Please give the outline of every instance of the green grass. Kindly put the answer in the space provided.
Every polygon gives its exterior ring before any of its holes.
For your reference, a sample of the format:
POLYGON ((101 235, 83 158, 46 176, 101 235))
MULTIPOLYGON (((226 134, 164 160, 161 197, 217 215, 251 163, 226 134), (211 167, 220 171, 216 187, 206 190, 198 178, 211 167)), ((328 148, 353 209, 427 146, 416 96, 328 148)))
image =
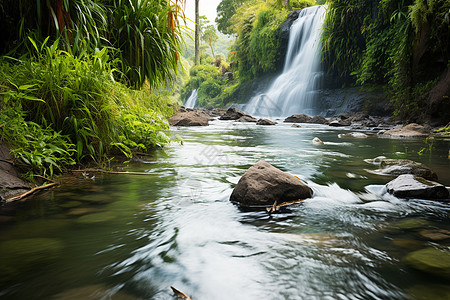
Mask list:
POLYGON ((144 151, 167 144, 170 140, 165 132, 169 127, 166 118, 173 114, 168 98, 156 95, 148 90, 132 90, 114 80, 114 68, 106 47, 80 59, 65 51, 58 50, 58 41, 50 46, 29 40, 35 49, 35 54, 32 58, 16 59, 4 57, 0 59, 0 103, 1 113, 0 124, 7 124, 0 128, 3 140, 13 146, 15 156, 23 164, 32 166, 32 171, 52 176, 55 170, 61 170, 75 162, 82 163, 92 161, 100 163, 112 155, 123 153, 130 157, 133 151, 144 151))

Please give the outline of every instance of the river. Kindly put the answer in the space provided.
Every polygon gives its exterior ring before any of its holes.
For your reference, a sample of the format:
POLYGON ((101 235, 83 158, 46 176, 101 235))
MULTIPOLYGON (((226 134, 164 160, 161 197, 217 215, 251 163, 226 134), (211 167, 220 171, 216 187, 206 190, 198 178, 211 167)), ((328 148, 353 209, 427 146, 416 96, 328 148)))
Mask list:
POLYGON ((304 123, 300 129, 281 123, 275 126, 263 126, 214 120, 209 127, 173 128, 173 132, 183 137, 184 145, 174 144, 153 153, 152 159, 123 165, 125 171, 146 172, 150 175, 88 174, 62 177, 63 184, 39 194, 28 201, 5 207, 1 210, 0 237, 0 299, 172 299, 171 284, 196 299, 436 299, 449 297, 448 280, 431 276, 411 268, 403 259, 413 251, 431 247, 449 250, 450 240, 432 241, 420 234, 425 230, 450 230, 450 203, 414 199, 399 199, 383 193, 383 185, 392 179, 367 172, 376 168, 363 160, 383 155, 392 158, 407 158, 426 164, 438 174, 440 183, 450 187, 449 139, 434 139, 432 146, 423 139, 384 139, 374 134, 365 139, 337 138, 346 129, 304 123), (261 159, 304 180, 314 191, 313 197, 280 213, 269 215, 264 212, 242 211, 228 201, 232 189, 246 170, 261 159), (321 138, 325 145, 313 145, 313 137, 321 138))

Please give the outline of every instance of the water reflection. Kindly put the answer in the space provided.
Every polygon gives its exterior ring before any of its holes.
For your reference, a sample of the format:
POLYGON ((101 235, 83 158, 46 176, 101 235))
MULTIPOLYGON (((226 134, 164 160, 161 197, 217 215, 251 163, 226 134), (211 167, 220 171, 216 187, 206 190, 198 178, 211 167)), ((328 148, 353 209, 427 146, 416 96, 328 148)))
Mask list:
POLYGON ((415 293, 419 284, 429 290, 432 285, 442 283, 442 279, 431 278, 411 269, 402 259, 410 252, 434 245, 449 247, 448 241, 430 241, 422 231, 450 230, 448 203, 398 199, 386 193, 383 185, 390 179, 365 172, 371 167, 364 159, 379 156, 410 158, 426 164, 435 169, 442 183, 450 185, 447 154, 449 141, 436 141, 432 152, 424 156, 416 153, 424 146, 421 140, 387 140, 372 136, 367 139, 340 139, 336 136, 343 130, 317 125, 306 125, 301 128, 292 128, 287 124, 265 127, 248 124, 214 121, 210 127, 173 129, 184 138, 184 145, 174 145, 156 153, 153 161, 131 163, 124 168, 130 171, 149 172, 149 176, 96 176, 95 180, 79 178, 50 191, 41 194, 32 201, 18 204, 1 214, 14 217, 15 222, 0 227, 0 253, 7 253, 11 260, 16 256, 4 247, 6 242, 28 239, 55 240, 63 246, 45 267, 35 262, 0 265, 3 274, 15 274, 13 279, 0 277, 0 297, 14 299, 48 299, 55 295, 61 298, 92 293, 126 299, 169 299, 173 296, 169 287, 173 285, 196 299, 404 299, 415 293), (228 201, 232 189, 245 171, 261 158, 305 180, 314 189, 314 197, 289 208, 285 213, 268 215, 264 212, 246 212, 240 210, 228 201), (313 145, 312 140, 317 135, 325 145, 313 145))

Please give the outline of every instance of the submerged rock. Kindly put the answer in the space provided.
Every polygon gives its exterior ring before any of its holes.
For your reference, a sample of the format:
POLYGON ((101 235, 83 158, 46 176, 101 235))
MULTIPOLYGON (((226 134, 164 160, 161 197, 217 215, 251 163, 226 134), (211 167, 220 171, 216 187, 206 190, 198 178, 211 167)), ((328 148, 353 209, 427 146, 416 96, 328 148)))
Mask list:
POLYGON ((294 176, 280 170, 268 163, 261 160, 247 170, 247 171, 241 178, 231 194, 230 201, 238 204, 243 207, 250 207, 258 208, 271 207, 284 204, 301 201, 312 196, 312 190, 298 179, 294 176))
POLYGON ((434 241, 440 241, 445 240, 450 238, 450 231, 443 229, 430 229, 428 230, 421 230, 419 233, 421 236, 427 239, 434 241))
POLYGON ((112 220, 116 218, 116 216, 110 212, 103 212, 101 213, 96 213, 84 215, 83 216, 78 218, 76 222, 83 224, 94 224, 107 222, 112 220))
POLYGON ((256 124, 257 125, 273 125, 277 124, 277 123, 267 119, 259 119, 256 124))
POLYGON ((408 198, 431 199, 447 199, 449 195, 448 190, 442 185, 436 182, 427 180, 421 177, 409 174, 405 174, 399 176, 395 179, 386 184, 387 191, 397 197, 408 198))
POLYGON ((97 284, 99 285, 91 285, 70 289, 55 295, 50 299, 55 300, 77 300, 81 299, 88 300, 106 299, 117 300, 136 300, 141 299, 130 295, 125 293, 125 292, 118 290, 114 287, 109 287, 105 285, 97 284))
POLYGON ((169 124, 172 126, 207 126, 209 125, 208 121, 214 119, 207 114, 202 111, 196 110, 193 111, 179 112, 179 113, 169 119, 169 124))
POLYGON ((415 251, 406 256, 405 260, 407 264, 414 268, 423 272, 447 279, 450 279, 450 252, 447 250, 440 250, 433 248, 427 248, 421 250, 415 251))
POLYGON ((420 163, 405 159, 388 159, 383 156, 382 156, 369 160, 364 160, 367 162, 375 165, 379 165, 380 168, 376 170, 367 170, 371 173, 379 175, 392 176, 397 176, 405 174, 412 174, 430 180, 437 180, 438 178, 436 173, 432 170, 426 166, 420 163))
POLYGON ((430 132, 430 130, 421 125, 419 125, 415 123, 411 123, 401 128, 393 129, 387 131, 383 133, 383 136, 396 137, 421 137, 428 136, 430 132))
POLYGON ((301 125, 297 124, 292 124, 291 127, 297 128, 301 128, 301 125))

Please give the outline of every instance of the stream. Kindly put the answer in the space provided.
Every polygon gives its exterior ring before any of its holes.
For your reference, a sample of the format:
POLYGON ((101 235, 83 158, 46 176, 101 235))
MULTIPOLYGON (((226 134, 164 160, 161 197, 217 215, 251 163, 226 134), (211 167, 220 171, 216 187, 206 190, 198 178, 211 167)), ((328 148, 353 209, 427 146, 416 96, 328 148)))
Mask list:
POLYGON ((423 139, 393 139, 381 138, 371 132, 367 139, 338 138, 338 134, 349 132, 345 129, 305 123, 300 129, 280 122, 275 126, 258 126, 253 124, 214 120, 209 127, 172 128, 173 132, 183 138, 183 145, 173 144, 155 152, 145 161, 132 162, 123 165, 124 171, 146 172, 150 175, 81 174, 62 177, 63 184, 38 194, 28 201, 6 206, 0 212, 0 299, 174 299, 170 286, 174 286, 195 300, 204 299, 441 299, 448 299, 450 292, 448 280, 415 270, 405 263, 405 257, 411 252, 425 248, 450 249, 450 240, 434 241, 423 236, 423 230, 450 230, 450 203, 415 199, 400 199, 385 193, 383 187, 392 178, 369 173, 376 168, 363 160, 383 155, 389 158, 405 158, 424 163, 437 173, 440 183, 450 187, 450 139, 435 139, 432 143, 423 139), (261 211, 243 211, 228 201, 232 190, 246 170, 260 159, 299 177, 313 189, 315 196, 280 213, 270 215, 261 211), (321 138, 325 145, 313 145, 313 137, 321 138))

